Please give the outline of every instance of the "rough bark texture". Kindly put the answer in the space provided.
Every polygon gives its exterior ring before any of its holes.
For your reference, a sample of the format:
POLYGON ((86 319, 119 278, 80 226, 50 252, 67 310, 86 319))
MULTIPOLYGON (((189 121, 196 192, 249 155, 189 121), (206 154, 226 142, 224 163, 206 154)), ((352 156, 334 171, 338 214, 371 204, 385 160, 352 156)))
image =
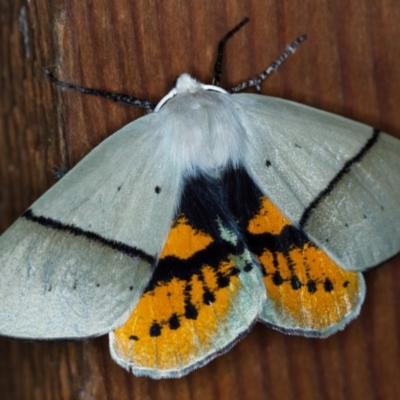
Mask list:
MULTIPOLYGON (((247 15, 252 22, 229 42, 224 61, 222 86, 229 87, 258 72, 280 53, 287 43, 305 32, 310 38, 281 69, 263 85, 262 92, 306 104, 362 121, 400 137, 400 45, 400 2, 396 0, 309 0, 297 2, 290 0, 170 1, 112 0, 0 0, 1 58, 0 127, 0 230, 5 230, 17 216, 55 182, 51 172, 54 167, 69 169, 102 140, 133 119, 143 115, 143 111, 57 88, 51 85, 44 73, 44 67, 52 68, 61 79, 85 86, 132 94, 156 102, 169 90, 176 76, 185 71, 206 82, 210 82, 217 42, 224 33, 247 15)), ((181 379, 157 381, 132 376, 110 360, 107 337, 80 342, 30 342, 0 338, 0 395, 2 399, 230 399, 352 399, 400 399, 400 300, 397 285, 400 280, 400 258, 395 258, 380 268, 366 273, 367 297, 360 316, 343 331, 326 340, 320 340, 286 336, 259 325, 229 352, 202 368, 181 379)))

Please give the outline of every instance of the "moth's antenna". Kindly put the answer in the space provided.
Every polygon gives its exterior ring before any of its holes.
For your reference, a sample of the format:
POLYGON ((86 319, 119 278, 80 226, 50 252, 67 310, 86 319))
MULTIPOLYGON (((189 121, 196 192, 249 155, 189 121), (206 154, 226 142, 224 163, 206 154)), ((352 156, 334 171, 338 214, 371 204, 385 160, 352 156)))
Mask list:
POLYGON ((260 84, 268 77, 274 72, 278 71, 277 70, 290 55, 295 52, 296 48, 308 37, 306 35, 302 35, 285 48, 285 49, 281 56, 271 63, 262 73, 255 77, 239 84, 227 91, 230 93, 235 93, 247 88, 251 87, 255 87, 259 92, 260 88, 260 84))
POLYGON ((78 91, 84 94, 88 94, 107 98, 116 102, 119 103, 132 106, 146 108, 144 109, 154 110, 156 106, 152 103, 148 101, 137 98, 126 94, 114 93, 109 92, 101 90, 86 88, 65 82, 59 80, 55 77, 51 71, 47 70, 46 71, 52 82, 61 87, 78 91))
POLYGON ((247 18, 244 19, 236 26, 225 35, 220 41, 218 45, 217 56, 214 68, 214 76, 212 81, 212 85, 216 86, 220 86, 221 75, 222 69, 222 59, 224 47, 227 41, 238 31, 246 24, 249 22, 249 18, 245 17, 247 18))

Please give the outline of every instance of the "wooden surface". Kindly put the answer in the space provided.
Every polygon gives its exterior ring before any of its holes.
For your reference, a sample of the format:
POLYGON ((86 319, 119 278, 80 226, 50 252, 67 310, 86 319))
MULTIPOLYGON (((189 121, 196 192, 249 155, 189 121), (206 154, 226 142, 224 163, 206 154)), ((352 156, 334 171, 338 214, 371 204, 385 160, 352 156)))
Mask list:
MULTIPOLYGON (((203 81, 210 83, 217 41, 246 15, 252 22, 229 42, 224 61, 222 86, 229 87, 257 73, 279 54, 288 43, 301 34, 307 33, 309 38, 280 70, 263 85, 262 92, 307 104, 361 121, 400 137, 400 2, 396 0, 304 0, 157 1, 131 0, 38 0, 34 1, 0 0, 1 58, 0 125, 0 231, 4 229, 55 181, 51 172, 54 167, 70 168, 102 140, 133 119, 143 115, 143 111, 115 104, 106 100, 61 90, 51 85, 43 72, 44 67, 52 68, 61 79, 85 86, 132 94, 156 102, 169 90, 176 76, 186 71, 203 81)), ((158 381, 134 377, 116 365, 110 358, 107 337, 81 342, 31 342, 0 338, 0 398, 5 399, 230 399, 308 399, 390 400, 400 398, 400 264, 399 257, 366 274, 367 297, 360 316, 343 331, 326 340, 286 336, 258 324, 248 336, 226 354, 184 378, 158 381)))

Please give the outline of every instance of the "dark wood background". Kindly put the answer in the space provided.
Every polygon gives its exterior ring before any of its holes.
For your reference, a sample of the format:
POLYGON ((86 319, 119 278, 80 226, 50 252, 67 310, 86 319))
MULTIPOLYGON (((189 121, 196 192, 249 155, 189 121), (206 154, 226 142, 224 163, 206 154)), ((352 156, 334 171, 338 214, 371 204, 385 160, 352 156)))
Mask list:
MULTIPOLYGON (((186 71, 203 81, 210 83, 217 41, 231 28, 247 15, 252 22, 231 40, 225 53, 222 85, 229 87, 259 72, 284 49, 285 45, 301 34, 308 33, 309 39, 281 69, 263 85, 262 92, 307 104, 367 123, 400 137, 400 2, 396 0, 264 0, 196 1, 174 0, 163 1, 127 0, 0 0, 1 61, 0 120, 0 231, 6 229, 18 215, 54 183, 52 168, 69 169, 102 140, 130 121, 142 115, 144 111, 115 104, 109 101, 62 90, 51 85, 43 72, 45 67, 53 68, 60 78, 89 87, 129 93, 156 102, 169 90, 176 76, 186 71)), ((400 258, 395 258, 381 267, 366 273, 367 297, 360 316, 343 331, 326 340, 308 339, 283 335, 258 324, 248 336, 226 354, 184 378, 158 381, 135 377, 114 364, 109 354, 107 337, 80 342, 31 342, 0 338, 0 398, 5 399, 230 399, 304 399, 364 399, 400 399, 400 258)))

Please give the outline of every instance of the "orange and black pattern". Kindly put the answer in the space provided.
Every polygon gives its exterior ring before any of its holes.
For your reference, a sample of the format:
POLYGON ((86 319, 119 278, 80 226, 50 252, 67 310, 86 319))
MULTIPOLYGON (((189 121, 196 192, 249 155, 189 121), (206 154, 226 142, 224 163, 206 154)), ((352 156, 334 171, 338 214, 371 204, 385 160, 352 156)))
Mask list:
POLYGON ((114 331, 114 348, 126 362, 143 369, 178 370, 199 360, 204 359, 215 352, 219 340, 218 335, 226 336, 229 344, 225 323, 231 309, 239 306, 236 303, 243 285, 239 274, 250 272, 253 268, 252 257, 239 270, 237 260, 244 252, 243 242, 234 235, 232 241, 222 237, 221 226, 228 232, 233 233, 236 229, 229 214, 227 214, 222 205, 220 182, 205 176, 201 176, 186 183, 180 207, 162 252, 155 272, 144 293, 126 323, 114 331))
MULTIPOLYGON (((360 274, 344 271, 319 248, 313 244, 302 230, 293 226, 257 187, 244 169, 228 170, 219 180, 202 174, 186 182, 178 211, 160 256, 156 270, 134 310, 124 325, 114 331, 112 347, 125 366, 129 365, 136 371, 166 371, 165 376, 178 376, 195 365, 199 366, 231 345, 252 326, 253 319, 243 319, 243 314, 253 312, 261 321, 282 331, 310 336, 325 336, 340 328, 362 301, 362 278, 360 274), (264 299, 264 287, 267 295, 263 310, 259 309, 251 295, 243 294, 247 292, 264 299), (237 329, 239 319, 242 318, 241 327, 237 329), (244 279, 253 274, 252 279, 244 279)), ((153 376, 163 376, 159 372, 153 376)))
POLYGON ((362 300, 362 278, 360 274, 343 270, 321 249, 314 245, 300 228, 296 228, 256 186, 253 181, 243 169, 227 172, 225 178, 226 198, 230 209, 244 234, 249 249, 257 258, 261 264, 264 282, 267 293, 267 302, 260 320, 285 332, 304 334, 308 336, 324 336, 357 308, 362 300))

